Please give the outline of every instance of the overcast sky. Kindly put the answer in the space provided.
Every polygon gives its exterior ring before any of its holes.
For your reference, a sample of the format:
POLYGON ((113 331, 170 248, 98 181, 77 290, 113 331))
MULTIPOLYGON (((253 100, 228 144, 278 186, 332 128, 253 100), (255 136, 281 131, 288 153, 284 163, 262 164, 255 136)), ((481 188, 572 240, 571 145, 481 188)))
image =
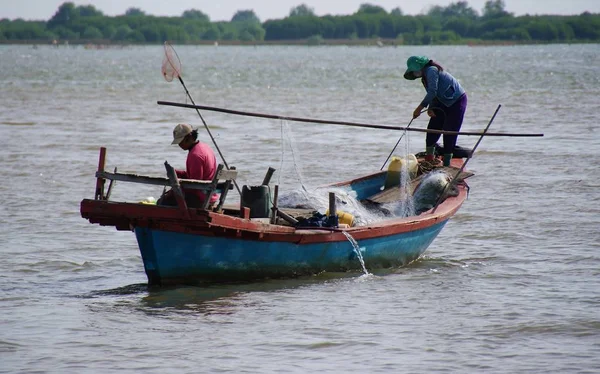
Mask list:
MULTIPOLYGON (((130 7, 140 8, 148 14, 159 16, 180 16, 183 11, 190 9, 198 9, 209 15, 211 21, 230 20, 237 10, 252 9, 262 22, 268 19, 282 18, 288 15, 291 8, 304 3, 313 9, 317 15, 334 14, 348 15, 355 12, 363 2, 381 6, 389 11, 394 8, 399 7, 406 14, 414 15, 425 12, 433 5, 447 6, 460 0, 294 0, 136 0, 70 0, 77 5, 93 5, 105 14, 111 16, 123 14, 130 7)), ((531 14, 555 14, 568 15, 579 14, 585 11, 593 13, 600 13, 600 0, 505 0, 506 10, 516 15, 531 14)), ((0 0, 0 18, 14 19, 19 18, 30 20, 48 20, 66 0, 0 0)), ((467 0, 470 6, 481 13, 486 0, 467 0)))

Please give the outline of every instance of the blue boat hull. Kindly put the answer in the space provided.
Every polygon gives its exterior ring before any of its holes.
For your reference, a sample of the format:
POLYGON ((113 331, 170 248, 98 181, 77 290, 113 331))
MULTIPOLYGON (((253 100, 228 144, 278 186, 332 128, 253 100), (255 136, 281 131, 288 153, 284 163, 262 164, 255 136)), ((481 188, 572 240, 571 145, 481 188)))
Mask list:
MULTIPOLYGON (((300 244, 292 242, 248 240, 225 237, 207 236, 160 230, 136 226, 135 233, 143 260, 146 273, 150 284, 185 283, 203 281, 228 281, 290 277, 327 271, 336 272, 362 269, 358 256, 352 244, 347 240, 300 244)), ((432 225, 412 231, 358 240, 359 247, 367 269, 395 267, 405 265, 419 258, 443 228, 448 220, 444 220, 432 225)))
MULTIPOLYGON (((135 232, 149 284, 156 285, 221 281, 227 282, 258 279, 292 277, 329 272, 362 271, 363 263, 368 271, 403 266, 419 258, 434 240, 450 218, 456 213, 467 197, 468 187, 460 173, 464 167, 462 159, 451 159, 452 165, 458 170, 455 194, 450 194, 428 211, 409 217, 390 217, 363 225, 334 225, 322 227, 315 222, 297 224, 303 213, 292 207, 276 206, 268 215, 273 217, 251 217, 251 211, 245 207, 224 205, 227 188, 235 177, 235 173, 223 173, 224 187, 218 206, 211 208, 189 208, 182 197, 178 177, 167 178, 104 172, 106 149, 101 147, 96 176, 96 187, 94 199, 82 199, 80 206, 81 216, 96 224, 135 232), (180 193, 177 206, 170 206, 108 200, 114 180, 154 185, 168 185, 180 193), (106 194, 103 187, 107 179, 111 181, 106 194)), ((339 189, 365 204, 365 208, 385 210, 384 201, 397 202, 401 200, 401 187, 384 190, 388 174, 385 170, 351 180, 324 186, 330 198, 330 210, 335 210, 333 196, 339 189)), ((186 181, 190 187, 215 189, 220 177, 210 181, 186 181)), ((401 178, 390 175, 398 184, 401 178)), ((312 208, 303 214, 313 214, 312 208)))

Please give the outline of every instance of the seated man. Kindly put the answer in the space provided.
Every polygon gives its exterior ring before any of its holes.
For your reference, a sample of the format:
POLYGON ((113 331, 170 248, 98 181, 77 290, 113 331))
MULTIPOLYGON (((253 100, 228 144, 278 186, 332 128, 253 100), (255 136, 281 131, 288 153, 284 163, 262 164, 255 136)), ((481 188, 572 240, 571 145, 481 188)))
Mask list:
MULTIPOLYGON (((175 170, 178 178, 202 180, 213 180, 217 169, 216 157, 210 146, 197 140, 198 132, 192 128, 190 124, 178 124, 173 131, 173 140, 171 144, 178 144, 181 149, 189 151, 186 162, 186 170, 175 170)), ((187 206, 191 208, 200 208, 205 199, 205 193, 199 190, 189 190, 183 189, 187 206)), ((163 205, 176 206, 177 204, 175 197, 172 191, 168 191, 165 195, 158 200, 157 205, 163 205)), ((209 206, 213 204, 218 198, 217 194, 213 194, 210 198, 209 206)))

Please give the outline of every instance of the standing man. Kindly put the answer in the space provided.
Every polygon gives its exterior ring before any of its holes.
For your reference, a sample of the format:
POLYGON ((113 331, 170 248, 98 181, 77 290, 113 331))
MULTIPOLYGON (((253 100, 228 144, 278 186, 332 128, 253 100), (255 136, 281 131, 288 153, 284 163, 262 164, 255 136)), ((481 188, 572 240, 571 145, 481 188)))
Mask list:
MULTIPOLYGON (((413 113, 413 118, 417 118, 423 109, 428 108, 427 113, 431 117, 427 128, 432 129, 458 132, 462 125, 467 105, 467 94, 458 81, 450 74, 445 71, 442 66, 425 56, 410 56, 407 61, 407 69, 404 75, 404 79, 414 80, 420 77, 427 94, 413 113)), ((457 135, 443 134, 443 140, 444 150, 443 155, 444 167, 449 165, 456 145, 457 135)), ((426 159, 433 160, 436 142, 440 138, 440 134, 428 133, 426 137, 426 159)))

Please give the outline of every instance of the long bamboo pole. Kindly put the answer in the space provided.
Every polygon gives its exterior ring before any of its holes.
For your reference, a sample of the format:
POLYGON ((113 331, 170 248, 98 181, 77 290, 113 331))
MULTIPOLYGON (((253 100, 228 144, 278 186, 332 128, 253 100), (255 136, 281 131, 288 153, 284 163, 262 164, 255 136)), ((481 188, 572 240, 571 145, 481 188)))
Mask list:
POLYGON ((471 132, 464 132, 448 131, 428 129, 423 129, 408 127, 402 127, 351 122, 315 119, 268 114, 248 112, 228 109, 215 107, 188 104, 164 101, 157 101, 157 105, 164 105, 169 106, 211 111, 237 115, 263 118, 284 120, 298 122, 338 125, 378 129, 401 131, 408 131, 428 133, 433 133, 450 135, 475 136, 481 136, 520 137, 543 137, 544 133, 493 133, 471 132))

